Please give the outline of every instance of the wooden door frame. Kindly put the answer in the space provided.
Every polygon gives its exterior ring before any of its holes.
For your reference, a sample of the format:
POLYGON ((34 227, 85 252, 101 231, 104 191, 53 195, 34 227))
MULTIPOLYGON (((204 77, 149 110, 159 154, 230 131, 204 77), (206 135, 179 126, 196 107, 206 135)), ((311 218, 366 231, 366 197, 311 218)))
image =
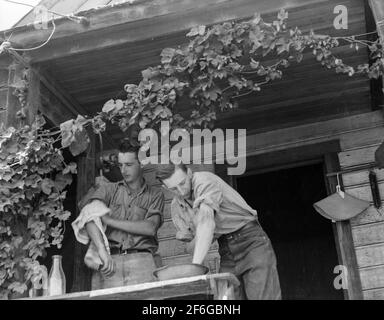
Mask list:
MULTIPOLYGON (((337 177, 331 177, 327 178, 326 173, 340 170, 340 165, 338 155, 341 149, 339 140, 332 140, 323 142, 275 151, 253 156, 247 158, 247 171, 242 175, 237 177, 233 176, 226 176, 226 165, 218 167, 217 174, 223 178, 233 187, 237 190, 237 179, 241 177, 284 169, 302 166, 317 163, 323 163, 324 177, 328 196, 336 191, 337 177), (253 163, 248 163, 250 159, 253 163)), ((343 290, 345 300, 359 300, 363 299, 362 287, 360 277, 353 240, 351 225, 349 220, 345 221, 332 223, 335 240, 335 245, 339 261, 339 265, 345 266, 348 272, 347 277, 347 288, 343 290)))
MULTIPOLYGON (((335 238, 337 252, 339 261, 339 265, 345 266, 347 271, 347 288, 343 290, 344 298, 348 300, 363 300, 363 294, 361 281, 357 263, 356 252, 354 245, 350 220, 346 220, 344 221, 340 221, 333 223, 334 234, 335 238)), ((338 155, 335 151, 324 155, 324 165, 325 173, 340 171, 340 165, 338 155)), ((336 192, 337 178, 334 176, 326 178, 326 174, 324 176, 326 180, 327 192, 329 194, 336 192)), ((342 178, 340 175, 339 179, 342 189, 344 189, 342 178)))

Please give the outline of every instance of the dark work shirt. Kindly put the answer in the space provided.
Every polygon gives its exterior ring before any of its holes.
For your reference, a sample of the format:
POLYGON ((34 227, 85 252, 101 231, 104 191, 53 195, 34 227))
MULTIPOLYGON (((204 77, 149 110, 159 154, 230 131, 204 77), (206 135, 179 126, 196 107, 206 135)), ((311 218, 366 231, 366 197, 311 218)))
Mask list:
MULTIPOLYGON (((145 220, 155 215, 160 215, 160 227, 163 221, 164 200, 164 196, 161 190, 150 186, 145 182, 140 190, 136 192, 131 191, 124 181, 120 181, 115 183, 104 183, 100 185, 90 197, 91 201, 97 199, 103 201, 111 210, 110 216, 114 219, 122 220, 135 221, 145 220)), ((154 237, 129 233, 114 228, 108 227, 106 231, 106 235, 112 246, 120 246, 123 250, 128 249, 148 249, 153 253, 157 252, 158 246, 157 236, 154 237)))

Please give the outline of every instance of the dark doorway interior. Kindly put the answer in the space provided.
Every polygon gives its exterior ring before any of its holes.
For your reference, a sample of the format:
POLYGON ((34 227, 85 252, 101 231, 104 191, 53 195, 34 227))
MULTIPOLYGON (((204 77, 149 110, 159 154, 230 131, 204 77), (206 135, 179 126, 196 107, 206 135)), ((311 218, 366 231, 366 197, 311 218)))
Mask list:
POLYGON ((236 181, 238 191, 252 207, 258 210, 259 221, 270 238, 276 254, 283 299, 343 299, 342 290, 336 290, 332 284, 336 276, 333 272, 335 266, 339 264, 335 244, 332 222, 319 215, 313 208, 313 203, 327 196, 323 174, 323 167, 321 163, 306 166, 240 177, 236 181))

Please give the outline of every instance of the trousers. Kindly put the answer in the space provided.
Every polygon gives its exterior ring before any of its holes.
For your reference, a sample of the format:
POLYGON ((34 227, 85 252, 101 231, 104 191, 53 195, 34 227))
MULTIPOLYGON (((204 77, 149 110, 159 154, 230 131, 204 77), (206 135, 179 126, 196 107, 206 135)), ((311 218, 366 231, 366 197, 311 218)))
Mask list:
POLYGON ((110 288, 155 281, 153 274, 153 272, 156 268, 154 257, 151 253, 143 252, 138 253, 111 255, 116 264, 116 271, 112 276, 106 277, 104 276, 98 271, 93 272, 91 286, 93 290, 110 288))
POLYGON ((256 221, 248 224, 243 228, 228 235, 223 235, 218 238, 219 248, 219 253, 221 258, 220 265, 220 272, 229 272, 235 275, 239 280, 241 285, 235 289, 235 294, 237 299, 258 300, 281 300, 281 292, 279 279, 277 269, 276 257, 270 240, 258 222, 256 221))

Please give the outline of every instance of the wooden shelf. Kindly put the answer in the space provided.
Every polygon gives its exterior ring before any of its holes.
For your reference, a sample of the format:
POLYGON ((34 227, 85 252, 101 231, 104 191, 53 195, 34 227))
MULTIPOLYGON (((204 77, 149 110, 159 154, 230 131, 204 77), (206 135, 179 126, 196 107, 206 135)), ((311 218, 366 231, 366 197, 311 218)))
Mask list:
POLYGON ((32 298, 26 298, 22 300, 138 300, 155 299, 159 300, 169 298, 185 297, 186 296, 200 294, 213 294, 215 299, 223 299, 227 300, 234 299, 233 292, 234 287, 240 285, 238 280, 232 273, 219 273, 217 274, 212 274, 175 279, 163 281, 157 281, 133 285, 104 289, 91 291, 79 292, 55 296, 48 296, 32 298))

